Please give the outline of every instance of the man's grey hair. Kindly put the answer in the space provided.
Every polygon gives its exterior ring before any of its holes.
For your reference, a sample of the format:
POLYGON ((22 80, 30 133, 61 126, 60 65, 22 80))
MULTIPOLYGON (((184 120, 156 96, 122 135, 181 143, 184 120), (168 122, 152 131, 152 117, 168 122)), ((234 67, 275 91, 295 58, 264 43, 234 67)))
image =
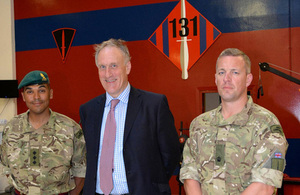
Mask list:
POLYGON ((131 57, 127 46, 126 45, 124 40, 120 39, 114 39, 112 38, 99 44, 96 44, 95 47, 95 62, 97 67, 98 67, 97 60, 99 53, 103 48, 108 47, 115 47, 120 49, 124 55, 125 59, 125 64, 131 60, 131 57))

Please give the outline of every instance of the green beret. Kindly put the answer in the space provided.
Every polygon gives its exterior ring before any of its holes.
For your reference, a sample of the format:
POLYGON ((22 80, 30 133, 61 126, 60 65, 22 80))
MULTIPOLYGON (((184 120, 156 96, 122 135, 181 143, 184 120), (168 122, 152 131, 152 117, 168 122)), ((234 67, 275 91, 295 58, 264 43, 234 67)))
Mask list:
POLYGON ((20 83, 18 87, 19 90, 25 86, 31 85, 38 84, 50 83, 50 81, 48 77, 47 73, 42 71, 37 70, 35 71, 29 72, 23 79, 20 83))

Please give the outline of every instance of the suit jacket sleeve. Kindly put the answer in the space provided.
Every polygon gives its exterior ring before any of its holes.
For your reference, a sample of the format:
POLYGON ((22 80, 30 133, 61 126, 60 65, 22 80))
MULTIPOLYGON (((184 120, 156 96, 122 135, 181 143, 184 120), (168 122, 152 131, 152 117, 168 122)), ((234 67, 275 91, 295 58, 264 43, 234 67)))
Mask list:
POLYGON ((98 156, 99 148, 100 132, 103 113, 105 101, 105 95, 99 96, 80 106, 80 115, 81 123, 86 143, 86 151, 87 149, 86 157, 86 161, 87 165, 85 181, 84 188, 84 194, 94 194, 96 189, 96 182, 97 170, 98 156))
POLYGON ((180 151, 178 135, 176 129, 174 125, 174 121, 173 116, 170 110, 168 104, 167 99, 164 95, 159 108, 158 117, 158 126, 157 130, 159 142, 160 149, 164 165, 165 166, 168 177, 170 179, 180 159, 180 151))

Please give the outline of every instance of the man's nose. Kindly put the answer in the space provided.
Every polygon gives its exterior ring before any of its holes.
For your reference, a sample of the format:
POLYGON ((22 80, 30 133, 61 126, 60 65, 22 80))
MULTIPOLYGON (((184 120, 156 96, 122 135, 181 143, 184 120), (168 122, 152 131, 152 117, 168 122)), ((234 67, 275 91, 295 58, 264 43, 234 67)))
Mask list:
POLYGON ((106 77, 107 77, 111 76, 112 72, 111 74, 111 68, 109 67, 107 67, 105 71, 105 73, 106 77))
POLYGON ((40 97, 39 93, 38 92, 34 92, 34 99, 39 99, 40 97))
POLYGON ((231 80, 231 76, 230 73, 225 73, 224 77, 224 81, 230 81, 231 80))

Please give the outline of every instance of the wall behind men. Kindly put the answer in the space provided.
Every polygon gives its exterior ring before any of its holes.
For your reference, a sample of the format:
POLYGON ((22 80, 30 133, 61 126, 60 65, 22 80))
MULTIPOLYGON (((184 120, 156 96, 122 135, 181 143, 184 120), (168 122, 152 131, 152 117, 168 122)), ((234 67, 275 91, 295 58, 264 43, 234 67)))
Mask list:
MULTIPOLYGON (((298 85, 269 72, 262 72, 261 74, 264 96, 257 98, 259 71, 258 62, 268 62, 295 72, 300 72, 299 57, 300 48, 299 44, 300 34, 300 2, 296 0, 277 0, 273 1, 261 0, 248 1, 244 0, 221 1, 217 0, 187 0, 196 9, 222 33, 219 37, 205 52, 189 71, 189 78, 185 80, 181 79, 181 71, 148 40, 152 34, 180 1, 167 0, 97 1, 90 0, 82 1, 66 0, 62 1, 56 0, 49 1, 15 0, 16 54, 17 79, 21 79, 30 71, 38 69, 45 71, 49 74, 51 85, 54 90, 54 98, 51 103, 51 108, 56 111, 65 114, 79 122, 79 106, 90 99, 105 92, 99 81, 93 54, 93 45, 101 42, 110 38, 121 38, 128 41, 128 46, 132 56, 132 70, 129 76, 130 83, 135 87, 164 94, 168 97, 170 107, 175 119, 175 124, 178 130, 182 120, 184 128, 188 128, 191 120, 202 112, 202 100, 201 93, 208 89, 216 90, 214 81, 215 63, 218 56, 223 49, 230 47, 235 47, 244 51, 251 59, 254 78, 251 87, 254 101, 272 111, 279 119, 290 144, 286 173, 294 177, 300 177, 300 168, 297 164, 296 148, 300 146, 300 130, 299 126, 300 116, 300 93, 298 85), (72 28, 76 30, 72 45, 64 64, 61 58, 51 32, 60 28, 72 28)), ((26 106, 19 97, 18 102, 18 113, 23 112, 27 110, 26 106)), ((287 74, 299 79, 300 75, 279 69, 287 74)))
MULTIPOLYGON (((0 33, 0 38, 1 42, 0 47, 0 80, 7 80, 16 79, 15 58, 14 30, 14 21, 13 0, 0 0, 0 24, 1 28, 0 33)), ((3 128, 6 122, 12 118, 17 112, 17 102, 16 98, 0 98, 0 144, 2 140, 2 134, 3 128)), ((2 175, 2 168, 0 164, 0 193, 5 192, 5 188, 9 186, 5 175, 2 175)))

